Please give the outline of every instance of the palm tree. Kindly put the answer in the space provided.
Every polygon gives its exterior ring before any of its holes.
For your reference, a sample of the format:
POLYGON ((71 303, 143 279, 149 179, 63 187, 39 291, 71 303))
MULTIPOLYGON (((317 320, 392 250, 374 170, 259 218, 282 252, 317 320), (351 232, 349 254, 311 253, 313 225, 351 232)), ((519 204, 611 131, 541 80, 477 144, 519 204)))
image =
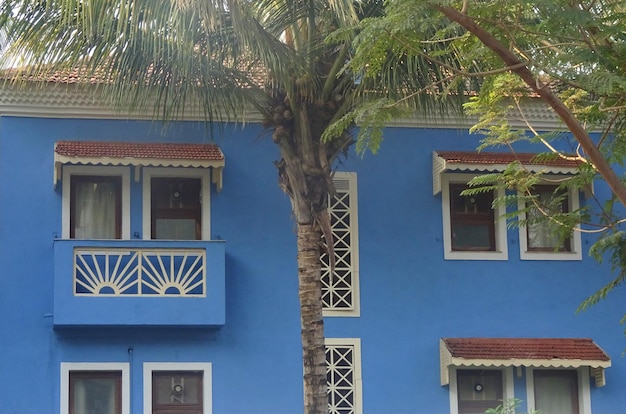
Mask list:
MULTIPOLYGON (((350 57, 351 32, 363 17, 380 11, 381 1, 319 0, 36 0, 5 0, 0 10, 0 29, 6 29, 11 45, 8 56, 20 56, 28 61, 28 77, 16 75, 15 79, 44 79, 50 71, 71 70, 100 79, 100 89, 112 104, 130 110, 152 110, 156 119, 180 119, 189 109, 200 110, 210 125, 226 121, 242 121, 250 109, 259 112, 282 156, 276 163, 279 185, 289 195, 297 230, 298 272, 304 373, 305 413, 324 413, 328 411, 320 274, 320 249, 322 234, 331 237, 327 207, 329 195, 333 193, 332 176, 334 161, 354 143, 350 128, 355 117, 351 113, 371 95, 384 98, 398 91, 419 90, 433 80, 415 77, 411 68, 422 66, 427 71, 433 69, 432 65, 415 57, 412 63, 395 58, 383 63, 395 69, 394 74, 375 83, 359 82, 359 75, 342 70, 350 57), (329 42, 326 37, 332 33, 340 33, 329 42), (337 124, 341 127, 329 131, 330 124, 337 124)), ((418 94, 412 102, 424 105, 429 100, 418 94)), ((435 68, 433 78, 441 75, 435 68)), ((429 104, 421 108, 434 108, 429 104)))

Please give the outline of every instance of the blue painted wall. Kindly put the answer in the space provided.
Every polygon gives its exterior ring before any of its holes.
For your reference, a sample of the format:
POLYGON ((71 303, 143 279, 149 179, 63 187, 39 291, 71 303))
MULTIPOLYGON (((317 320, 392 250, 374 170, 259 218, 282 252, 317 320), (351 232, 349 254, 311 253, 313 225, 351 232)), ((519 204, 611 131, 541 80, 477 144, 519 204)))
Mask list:
MULTIPOLYGON (((252 125, 243 130, 227 128, 214 137, 226 156, 223 192, 211 194, 212 237, 225 241, 225 325, 219 330, 183 328, 100 328, 52 329, 54 239, 61 234, 61 185, 53 189, 53 147, 56 140, 102 140, 160 142, 207 142, 211 139, 199 123, 177 123, 167 130, 152 122, 1 117, 0 122, 0 364, 3 373, 0 388, 3 414, 58 413, 60 362, 131 362, 132 413, 142 413, 142 362, 213 362, 213 412, 217 414, 294 413, 301 411, 302 391, 295 239, 288 198, 279 190, 273 161, 278 158, 277 150, 259 127, 252 125)), ((358 172, 361 316, 357 318, 326 318, 326 337, 361 337, 364 413, 448 413, 448 389, 439 385, 439 337, 591 337, 611 355, 614 366, 606 371, 607 386, 591 391, 594 414, 614 414, 626 407, 626 362, 621 358, 625 338, 618 322, 624 309, 620 290, 586 313, 574 313, 579 303, 613 277, 608 269, 585 257, 592 236, 583 235, 584 261, 560 262, 519 261, 518 229, 508 230, 509 261, 443 261, 441 196, 432 196, 432 151, 439 149, 474 150, 477 139, 454 129, 387 129, 383 145, 378 155, 350 156, 338 169, 358 172)), ((140 202, 131 202, 131 234, 141 224, 140 202)), ((140 201, 140 184, 132 182, 132 201, 140 201)), ((602 197, 603 186, 596 187, 602 197)))

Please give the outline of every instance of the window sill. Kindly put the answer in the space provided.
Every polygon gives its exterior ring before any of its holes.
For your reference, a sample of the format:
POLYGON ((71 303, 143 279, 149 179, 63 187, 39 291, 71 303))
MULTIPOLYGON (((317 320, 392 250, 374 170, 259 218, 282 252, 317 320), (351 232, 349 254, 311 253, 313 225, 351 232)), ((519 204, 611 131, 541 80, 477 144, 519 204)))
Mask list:
POLYGON ((543 251, 539 252, 529 251, 520 251, 520 260, 536 260, 559 261, 582 261, 582 255, 580 251, 568 252, 549 252, 543 251))
POLYGON ((444 255, 444 260, 474 260, 497 261, 503 261, 508 260, 508 251, 446 251, 444 255))

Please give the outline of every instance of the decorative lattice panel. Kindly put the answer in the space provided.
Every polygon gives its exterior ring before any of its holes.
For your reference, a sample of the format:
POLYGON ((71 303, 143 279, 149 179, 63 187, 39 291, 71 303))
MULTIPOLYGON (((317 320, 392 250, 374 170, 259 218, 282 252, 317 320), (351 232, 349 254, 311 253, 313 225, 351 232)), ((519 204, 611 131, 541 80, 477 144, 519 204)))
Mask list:
POLYGON ((358 388, 357 379, 358 379, 357 366, 359 362, 356 357, 356 345, 338 344, 332 345, 326 344, 326 351, 327 373, 327 382, 329 409, 329 414, 356 414, 360 413, 359 406, 358 388))
POLYGON ((348 174, 344 179, 338 172, 334 182, 336 194, 329 202, 329 210, 333 240, 333 247, 335 259, 334 273, 331 269, 325 239, 323 241, 323 247, 321 252, 322 272, 321 278, 322 282, 322 298, 325 311, 356 311, 357 266, 357 262, 356 199, 356 183, 353 175, 351 180, 348 174))
POLYGON ((205 251, 200 249, 196 250, 154 250, 132 249, 125 250, 113 249, 92 249, 88 250, 78 249, 74 251, 74 295, 161 295, 184 296, 203 296, 206 292, 205 251))

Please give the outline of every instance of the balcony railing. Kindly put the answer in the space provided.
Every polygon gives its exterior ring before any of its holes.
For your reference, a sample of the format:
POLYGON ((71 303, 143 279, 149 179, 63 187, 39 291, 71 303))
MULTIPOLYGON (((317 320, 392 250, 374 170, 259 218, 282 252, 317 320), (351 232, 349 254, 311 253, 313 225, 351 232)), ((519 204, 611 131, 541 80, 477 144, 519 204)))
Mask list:
POLYGON ((74 291, 76 295, 165 295, 188 296, 204 296, 206 291, 205 262, 206 251, 202 249, 178 249, 174 250, 162 249, 82 249, 76 248, 74 252, 74 291))
POLYGON ((101 240, 55 240, 54 307, 54 326, 196 326, 214 327, 224 325, 225 299, 224 289, 225 281, 225 261, 224 242, 219 241, 101 240))

